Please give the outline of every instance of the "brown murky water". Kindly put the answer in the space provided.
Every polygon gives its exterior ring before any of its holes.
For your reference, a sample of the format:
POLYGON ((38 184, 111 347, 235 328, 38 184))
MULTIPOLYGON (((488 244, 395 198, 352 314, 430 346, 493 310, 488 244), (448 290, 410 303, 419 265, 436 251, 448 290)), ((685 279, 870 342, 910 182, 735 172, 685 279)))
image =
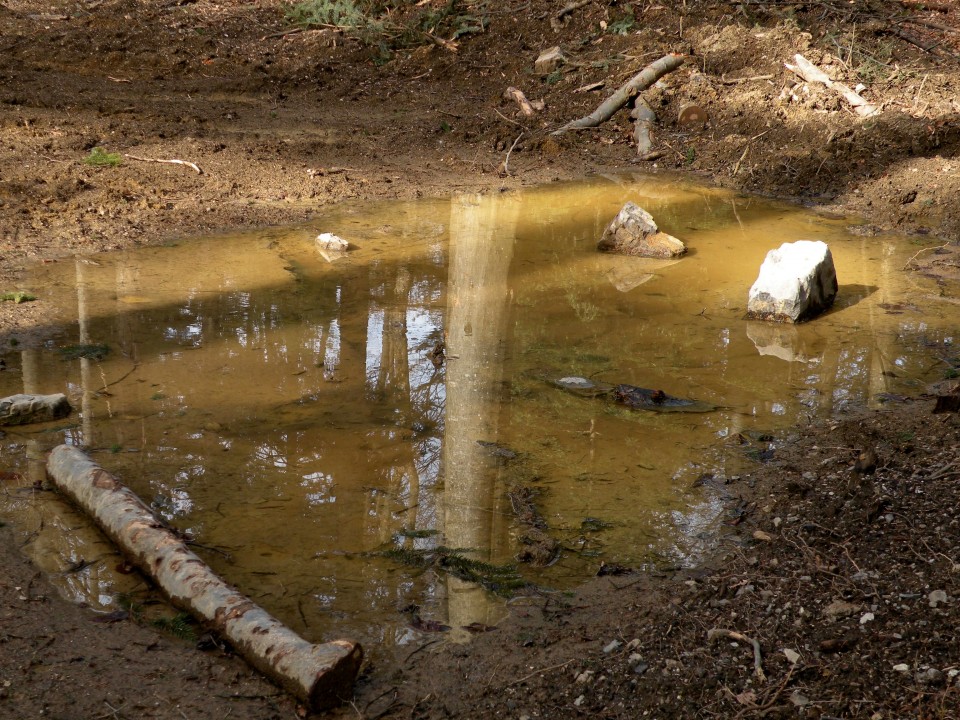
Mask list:
MULTIPOLYGON (((742 473, 771 447, 761 436, 898 394, 915 394, 942 375, 952 336, 948 305, 899 270, 920 247, 898 237, 860 238, 845 223, 799 208, 658 178, 615 177, 515 194, 343 207, 304 227, 194 240, 173 246, 65 262, 36 270, 34 289, 61 309, 45 350, 7 353, 0 393, 66 391, 77 411, 66 423, 7 432, 0 445, 0 464, 23 473, 25 486, 42 476, 43 451, 62 441, 84 446, 170 522, 205 546, 196 550, 220 573, 308 639, 352 635, 375 653, 407 643, 415 632, 397 609, 415 602, 424 616, 458 627, 475 621, 493 625, 505 610, 490 593, 432 570, 418 571, 376 553, 387 548, 472 547, 485 561, 510 562, 520 535, 506 491, 515 482, 539 488, 538 508, 565 549, 549 569, 522 569, 530 581, 556 588, 583 580, 604 560, 638 567, 689 562, 718 531, 724 478, 742 473), (743 321, 747 292, 767 251, 795 239, 823 239, 831 245, 842 289, 832 313, 797 328, 743 321), (593 249, 603 227, 627 199, 638 202, 693 251, 675 263, 600 255, 593 249), (634 412, 555 389, 546 380, 566 376, 644 386, 722 406, 705 415, 634 412), (328 262, 312 243, 320 231, 335 232, 355 245, 347 257, 328 262), (104 359, 65 359, 58 350, 77 343, 109 345, 104 359), (436 368, 430 352, 445 340, 447 362, 436 368)), ((78 514, 50 493, 32 493, 8 481, 0 490, 0 514, 23 530, 27 549, 70 595, 103 608, 139 588, 135 577, 116 572, 117 557, 78 514)))

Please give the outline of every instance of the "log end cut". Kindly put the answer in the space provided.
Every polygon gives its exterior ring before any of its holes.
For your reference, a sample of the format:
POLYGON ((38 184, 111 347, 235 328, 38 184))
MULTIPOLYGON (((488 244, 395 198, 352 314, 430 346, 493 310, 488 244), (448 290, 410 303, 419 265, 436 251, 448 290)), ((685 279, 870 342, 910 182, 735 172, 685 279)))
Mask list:
POLYGON ((315 662, 319 669, 309 693, 309 705, 316 711, 322 711, 336 706, 350 699, 353 693, 353 687, 363 659, 363 651, 359 644, 349 640, 337 640, 314 647, 315 662))

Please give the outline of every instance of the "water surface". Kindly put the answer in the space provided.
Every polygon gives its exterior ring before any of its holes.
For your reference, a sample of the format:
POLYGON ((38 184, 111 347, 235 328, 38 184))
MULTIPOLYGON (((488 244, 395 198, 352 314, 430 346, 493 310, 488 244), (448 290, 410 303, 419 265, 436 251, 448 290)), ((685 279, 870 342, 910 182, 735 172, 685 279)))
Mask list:
MULTIPOLYGON (((35 270, 34 290, 55 305, 67 330, 52 328, 45 349, 7 353, 0 393, 66 391, 78 412, 64 423, 9 432, 0 446, 0 462, 23 474, 22 486, 42 478, 43 451, 60 441, 84 446, 166 519, 205 546, 196 550, 222 575, 300 633, 316 641, 349 634, 376 652, 407 643, 417 634, 398 609, 416 603, 424 616, 458 627, 474 622, 494 624, 505 610, 491 594, 433 570, 417 571, 379 553, 388 548, 466 547, 488 562, 511 562, 524 534, 507 494, 517 484, 537 489, 536 506, 564 550, 551 567, 522 570, 531 583, 565 588, 594 574, 601 561, 640 567, 690 563, 714 538, 721 519, 724 480, 746 472, 771 446, 762 437, 849 409, 915 393, 943 375, 952 338, 949 310, 933 288, 901 271, 920 246, 900 237, 859 237, 846 222, 796 207, 665 179, 623 176, 500 195, 465 195, 446 200, 340 206, 306 226, 185 241, 173 246, 71 260, 35 270), (747 291, 767 251, 798 238, 829 242, 841 286, 831 313, 797 328, 744 321, 747 291), (628 199, 651 211, 663 230, 685 240, 692 252, 675 263, 597 254, 594 247, 604 227, 628 199), (602 399, 576 398, 547 382, 566 375, 653 388, 720 406, 716 412, 695 415, 631 412, 602 399), (317 232, 334 232, 353 243, 349 256, 329 261, 313 245, 317 232), (110 351, 101 359, 65 359, 59 350, 75 344, 104 344, 110 351), (435 350, 442 342, 447 362, 438 365, 435 350)), ((137 577, 116 573, 117 558, 80 516, 54 497, 6 482, 0 495, 0 512, 23 530, 27 550, 74 598, 111 608, 118 593, 139 591, 137 577)))

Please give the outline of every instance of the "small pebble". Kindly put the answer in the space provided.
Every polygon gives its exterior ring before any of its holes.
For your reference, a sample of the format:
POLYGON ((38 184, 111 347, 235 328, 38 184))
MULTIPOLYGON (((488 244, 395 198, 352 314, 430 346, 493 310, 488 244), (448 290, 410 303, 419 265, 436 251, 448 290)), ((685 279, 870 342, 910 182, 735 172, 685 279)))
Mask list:
POLYGON ((917 681, 922 684, 935 686, 940 685, 944 682, 945 678, 944 673, 935 668, 927 668, 927 669, 917 674, 917 681))
POLYGON ((623 644, 618 640, 613 640, 603 648, 603 654, 609 654, 619 649, 623 644))

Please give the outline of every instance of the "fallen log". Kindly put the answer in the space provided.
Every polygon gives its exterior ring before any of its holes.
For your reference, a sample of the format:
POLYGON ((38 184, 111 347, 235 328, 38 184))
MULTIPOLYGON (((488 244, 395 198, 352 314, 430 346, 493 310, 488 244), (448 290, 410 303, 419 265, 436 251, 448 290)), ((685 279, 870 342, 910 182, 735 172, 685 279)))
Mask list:
POLYGON ((174 604, 190 612, 207 626, 225 638, 255 668, 315 710, 329 708, 350 697, 362 658, 361 646, 351 640, 339 640, 317 645, 307 642, 220 578, 169 529, 162 525, 143 502, 133 492, 76 448, 61 444, 51 452, 46 468, 56 487, 92 517, 109 538, 146 574, 153 579, 174 604))
POLYGON ((0 426, 6 426, 45 422, 69 415, 72 409, 65 395, 61 393, 49 395, 37 395, 19 394, 0 398, 0 426))
POLYGON ((553 132, 552 135, 559 135, 568 131, 596 127, 607 120, 633 97, 655 83, 659 78, 680 67, 685 60, 685 56, 678 54, 669 54, 650 64, 619 88, 594 111, 588 115, 570 122, 553 132))

